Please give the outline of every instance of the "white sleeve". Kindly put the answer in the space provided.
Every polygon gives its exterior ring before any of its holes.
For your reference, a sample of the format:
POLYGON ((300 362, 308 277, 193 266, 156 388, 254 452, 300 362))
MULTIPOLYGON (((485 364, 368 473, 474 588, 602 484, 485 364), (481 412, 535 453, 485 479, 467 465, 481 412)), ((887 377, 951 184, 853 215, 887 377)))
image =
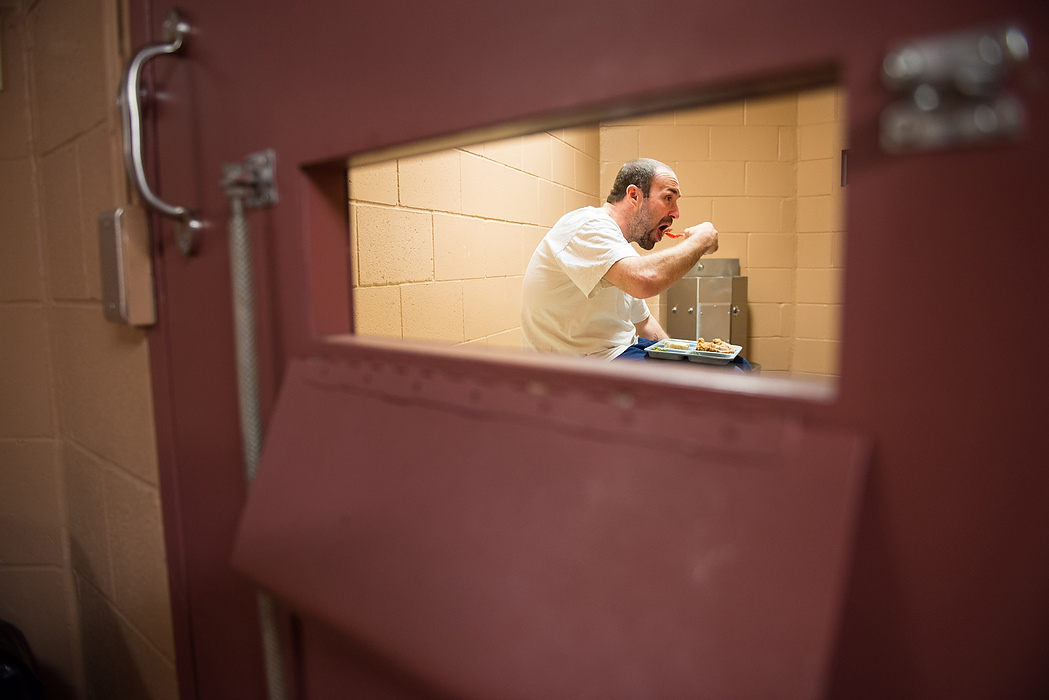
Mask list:
POLYGON ((649 307, 644 299, 638 299, 627 296, 630 300, 630 321, 636 325, 648 318, 651 314, 649 307))
POLYGON ((622 233, 616 224, 609 219, 608 223, 597 220, 588 222, 575 235, 570 238, 566 246, 555 254, 555 258, 565 273, 580 290, 588 297, 593 296, 608 269, 616 262, 627 257, 640 256, 623 237, 622 233))

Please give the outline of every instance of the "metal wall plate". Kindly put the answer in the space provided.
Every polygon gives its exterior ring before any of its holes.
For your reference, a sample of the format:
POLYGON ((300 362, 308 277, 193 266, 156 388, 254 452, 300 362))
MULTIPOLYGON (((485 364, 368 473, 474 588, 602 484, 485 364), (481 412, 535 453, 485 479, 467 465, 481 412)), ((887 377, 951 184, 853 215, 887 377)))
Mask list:
POLYGON ((104 318, 111 322, 135 326, 148 326, 155 323, 156 317, 152 277, 152 263, 149 253, 149 233, 146 212, 140 207, 123 207, 101 213, 98 218, 98 230, 104 318))

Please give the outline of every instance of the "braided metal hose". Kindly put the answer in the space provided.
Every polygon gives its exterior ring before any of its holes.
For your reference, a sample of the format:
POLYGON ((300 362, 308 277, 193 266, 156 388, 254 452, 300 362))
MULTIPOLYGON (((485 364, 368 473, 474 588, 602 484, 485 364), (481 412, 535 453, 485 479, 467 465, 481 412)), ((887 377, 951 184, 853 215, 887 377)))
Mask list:
MULTIPOLYGON (((247 481, 249 488, 255 476, 262 446, 262 430, 258 383, 252 255, 247 221, 244 215, 244 198, 247 193, 244 188, 228 187, 231 206, 231 216, 229 222, 229 239, 240 419, 247 481)), ((259 591, 258 602, 269 700, 286 700, 287 691, 278 606, 269 595, 259 591)))
POLYGON ((229 225, 229 241, 237 372, 241 427, 247 480, 249 487, 254 478, 261 451, 262 437, 256 351, 256 334, 254 300, 254 285, 251 247, 247 221, 244 215, 244 195, 235 188, 230 188, 231 214, 229 225))

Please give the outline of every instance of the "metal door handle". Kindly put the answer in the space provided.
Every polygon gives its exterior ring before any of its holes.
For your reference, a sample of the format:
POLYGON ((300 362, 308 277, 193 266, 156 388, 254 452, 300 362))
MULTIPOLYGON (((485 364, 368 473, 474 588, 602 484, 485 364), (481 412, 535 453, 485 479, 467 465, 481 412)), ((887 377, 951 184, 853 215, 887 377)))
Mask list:
POLYGON ((123 125, 123 140, 125 163, 130 178, 146 203, 155 210, 179 222, 177 239, 180 250, 187 255, 192 254, 195 248, 197 234, 203 227, 203 223, 187 208, 166 203, 153 192, 147 180, 143 163, 141 108, 139 101, 141 72, 146 62, 159 55, 174 53, 180 49, 190 28, 177 9, 170 9, 163 25, 163 43, 150 45, 140 50, 130 62, 126 74, 121 82, 118 99, 123 125))

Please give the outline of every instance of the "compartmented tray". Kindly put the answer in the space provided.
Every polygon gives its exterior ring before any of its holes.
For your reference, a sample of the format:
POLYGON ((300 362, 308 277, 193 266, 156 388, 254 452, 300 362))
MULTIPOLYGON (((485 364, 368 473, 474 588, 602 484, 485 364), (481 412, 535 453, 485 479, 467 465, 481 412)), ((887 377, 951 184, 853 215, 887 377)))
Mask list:
POLYGON ((649 357, 667 360, 684 360, 689 354, 695 350, 696 345, 696 341, 688 341, 677 339, 663 339, 645 349, 649 357), (672 344, 683 344, 688 346, 684 348, 666 347, 668 342, 672 344))
POLYGON ((742 346, 730 345, 732 351, 728 353, 722 353, 696 350, 697 342, 679 339, 663 339, 645 349, 649 357, 666 360, 686 360, 702 364, 725 365, 732 361, 741 352, 742 346))
POLYGON ((731 345, 732 352, 728 353, 723 353, 704 351, 694 351, 689 353, 687 357, 689 361, 706 364, 723 365, 727 364, 737 357, 743 346, 731 345))

